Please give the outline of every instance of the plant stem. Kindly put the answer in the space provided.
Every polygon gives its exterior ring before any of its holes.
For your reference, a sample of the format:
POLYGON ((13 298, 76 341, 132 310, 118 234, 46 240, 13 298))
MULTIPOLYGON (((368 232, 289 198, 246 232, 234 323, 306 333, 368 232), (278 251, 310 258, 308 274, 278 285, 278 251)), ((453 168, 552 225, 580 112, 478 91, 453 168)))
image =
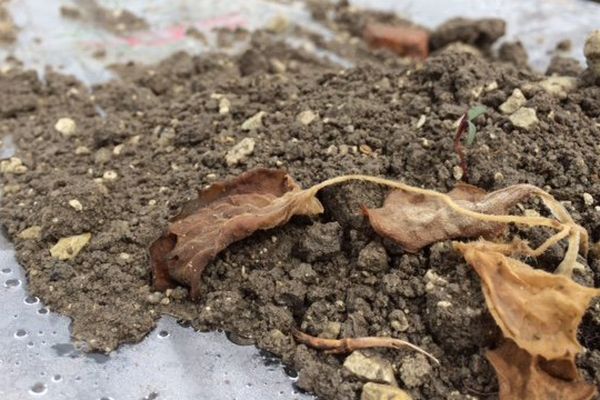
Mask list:
POLYGON ((455 152, 458 156, 460 161, 460 166, 463 172, 463 176, 461 180, 466 181, 468 177, 467 163, 463 144, 462 143, 462 138, 467 130, 468 126, 467 112, 461 118, 458 126, 454 140, 454 148, 455 152))

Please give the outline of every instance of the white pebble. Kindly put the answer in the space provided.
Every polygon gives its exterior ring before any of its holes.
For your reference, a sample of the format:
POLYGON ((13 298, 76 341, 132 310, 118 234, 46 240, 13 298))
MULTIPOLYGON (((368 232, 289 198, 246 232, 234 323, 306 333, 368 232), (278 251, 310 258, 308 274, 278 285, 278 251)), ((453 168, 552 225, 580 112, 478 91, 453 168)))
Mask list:
POLYGON ((219 114, 224 115, 229 113, 231 105, 230 101, 227 98, 223 97, 222 97, 219 102, 219 114))
POLYGON ((308 125, 314 121, 317 117, 317 116, 314 112, 310 110, 307 110, 302 112, 297 115, 296 120, 297 121, 303 125, 307 126, 308 125))
POLYGON ((464 175, 464 173, 463 169, 459 166, 454 166, 452 170, 454 179, 459 180, 461 180, 464 175))
POLYGON ((70 118, 60 118, 56 123, 54 127, 54 129, 63 135, 63 137, 70 137, 76 134, 76 124, 74 120, 70 118))
POLYGON ((105 180, 109 180, 113 181, 117 179, 118 178, 118 174, 114 171, 112 170, 111 170, 104 172, 104 173, 102 177, 105 180))
POLYGON ((69 200, 68 204, 73 208, 78 211, 82 211, 83 209, 83 207, 80 201, 76 199, 71 199, 73 200, 69 200))
POLYGON ((28 171, 27 167, 23 164, 21 159, 16 157, 11 157, 10 159, 1 161, 0 164, 0 172, 4 174, 10 174, 10 173, 19 175, 28 171))
POLYGON ((227 152, 225 156, 225 160, 228 166, 233 166, 245 161, 248 157, 250 155, 253 153, 255 145, 255 140, 252 138, 244 138, 227 152))
POLYGON ((587 193, 583 193, 582 197, 583 197, 584 204, 587 206, 592 206, 594 203, 594 199, 592 195, 586 192, 587 193))
POLYGON ((87 155, 91 153, 90 149, 88 147, 84 146, 78 146, 75 151, 75 154, 78 155, 87 155))
POLYGON ((245 131, 248 131, 255 130, 263 126, 262 121, 263 116, 266 114, 264 111, 261 111, 249 118, 241 125, 241 129, 245 131))

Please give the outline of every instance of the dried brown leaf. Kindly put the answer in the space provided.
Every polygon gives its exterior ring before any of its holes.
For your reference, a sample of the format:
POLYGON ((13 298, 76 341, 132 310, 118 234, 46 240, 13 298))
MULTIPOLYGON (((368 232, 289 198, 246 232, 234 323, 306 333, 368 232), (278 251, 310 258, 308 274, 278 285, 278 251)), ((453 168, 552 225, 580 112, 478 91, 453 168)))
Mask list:
MULTIPOLYGON (((407 251, 416 252, 428 245, 436 242, 454 238, 489 237, 495 236, 502 232, 506 225, 492 222, 486 222, 458 212, 450 207, 438 196, 404 190, 394 190, 389 194, 381 208, 366 210, 367 215, 374 230, 382 236, 392 239, 407 251)), ((447 194, 456 204, 467 210, 480 213, 500 215, 508 213, 509 209, 523 199, 540 190, 530 185, 516 185, 487 194, 482 190, 471 185, 461 183, 447 194)))
POLYGON ((524 263, 487 248, 485 242, 459 243, 455 246, 480 276, 483 290, 488 308, 506 338, 512 339, 520 347, 534 356, 541 356, 548 360, 564 360, 572 362, 581 349, 576 337, 579 324, 592 298, 600 294, 600 290, 582 286, 563 275, 552 274, 538 269, 534 269, 524 263))
POLYGON ((487 352, 486 356, 493 366, 498 377, 501 400, 588 400, 593 398, 597 392, 593 385, 583 382, 579 376, 569 379, 558 377, 547 371, 540 359, 519 348, 514 342, 507 340, 497 349, 487 352))
POLYGON ((182 211, 170 224, 166 233, 151 245, 150 253, 155 289, 162 290, 172 285, 173 281, 190 286, 192 297, 197 297, 202 272, 208 263, 221 251, 232 243, 247 237, 257 230, 269 229, 283 224, 295 215, 310 215, 323 212, 323 207, 314 196, 314 191, 301 190, 291 177, 281 170, 256 169, 245 173, 233 179, 213 184, 208 189, 200 191, 197 198, 184 206, 182 211))

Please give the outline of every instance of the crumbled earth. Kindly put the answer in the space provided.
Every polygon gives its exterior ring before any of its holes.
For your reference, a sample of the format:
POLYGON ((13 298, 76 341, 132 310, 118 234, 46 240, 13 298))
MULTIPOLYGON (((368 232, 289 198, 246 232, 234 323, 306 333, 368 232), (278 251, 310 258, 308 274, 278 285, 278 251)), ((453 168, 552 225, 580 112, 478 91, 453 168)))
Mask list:
MULTIPOLYGON (((49 72, 42 82, 34 72, 15 69, 0 74, 0 135, 11 135, 17 147, 17 160, 7 164, 0 177, 3 188, 0 218, 28 275, 31 291, 53 309, 73 318, 72 335, 91 349, 109 352, 122 343, 140 341, 163 313, 174 315, 202 330, 222 328, 273 353, 299 372, 298 387, 326 399, 358 399, 365 381, 344 367, 345 356, 326 354, 295 343, 289 331, 292 326, 322 337, 392 336, 413 342, 441 359, 441 366, 432 365, 426 358, 407 350, 370 350, 363 353, 392 366, 398 384, 416 399, 462 399, 469 395, 497 398, 498 382, 483 353, 497 341, 499 332, 486 309, 477 276, 447 242, 435 244, 417 254, 409 254, 376 235, 364 220, 360 208, 381 205, 386 190, 364 183, 328 188, 319 195, 327 212, 318 218, 296 218, 282 228, 257 233, 222 252, 205 270, 200 301, 191 303, 184 287, 157 294, 151 289, 147 247, 163 232, 168 220, 201 187, 259 166, 286 169, 304 187, 338 175, 356 173, 376 175, 447 192, 457 183, 454 173, 459 161, 452 148, 455 123, 470 105, 484 104, 489 112, 476 120, 478 139, 467 151, 469 167, 468 182, 490 191, 523 181, 543 188, 565 203, 577 222, 587 228, 594 243, 600 239, 600 89, 585 72, 576 76, 576 87, 561 88, 563 95, 551 94, 537 83, 547 78, 515 64, 484 58, 461 46, 440 50, 422 64, 385 56, 344 69, 257 33, 249 50, 237 57, 215 54, 196 56, 180 53, 152 67, 129 64, 115 67, 122 78, 89 89, 72 77, 49 72), (516 127, 499 108, 518 87, 539 121, 525 128, 516 127), (91 242, 71 259, 54 259, 48 250, 62 238, 91 232, 91 242), (229 166, 225 155, 246 137, 254 141, 253 151, 229 166), (54 128, 60 118, 70 118, 77 124, 65 135, 54 128), (245 131, 243 123, 263 111, 261 123, 245 131), (297 116, 308 110, 316 116, 310 120, 297 116)), ((596 302, 585 317, 579 335, 588 351, 578 360, 585 379, 600 383, 600 302, 596 302)), ((600 252, 594 250, 580 261, 588 266, 581 281, 600 284, 600 252)), ((560 261, 560 249, 538 260, 538 266, 551 270, 560 261)), ((543 233, 534 230, 530 238, 534 243, 543 233)), ((487 39, 472 42, 487 47, 487 39)))

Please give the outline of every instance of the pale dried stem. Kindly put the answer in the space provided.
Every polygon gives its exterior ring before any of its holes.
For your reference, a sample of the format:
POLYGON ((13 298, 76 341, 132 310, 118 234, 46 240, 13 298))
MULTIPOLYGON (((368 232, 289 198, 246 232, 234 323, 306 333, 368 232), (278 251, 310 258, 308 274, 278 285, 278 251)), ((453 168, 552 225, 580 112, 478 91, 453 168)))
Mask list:
POLYGON ((409 342, 399 339, 387 337, 365 337, 355 338, 333 339, 327 339, 315 337, 294 329, 293 328, 292 333, 295 339, 299 342, 320 350, 324 350, 328 353, 336 354, 349 353, 356 350, 372 348, 383 348, 400 349, 406 347, 416 351, 426 356, 439 365, 440 363, 436 357, 417 346, 409 342))

